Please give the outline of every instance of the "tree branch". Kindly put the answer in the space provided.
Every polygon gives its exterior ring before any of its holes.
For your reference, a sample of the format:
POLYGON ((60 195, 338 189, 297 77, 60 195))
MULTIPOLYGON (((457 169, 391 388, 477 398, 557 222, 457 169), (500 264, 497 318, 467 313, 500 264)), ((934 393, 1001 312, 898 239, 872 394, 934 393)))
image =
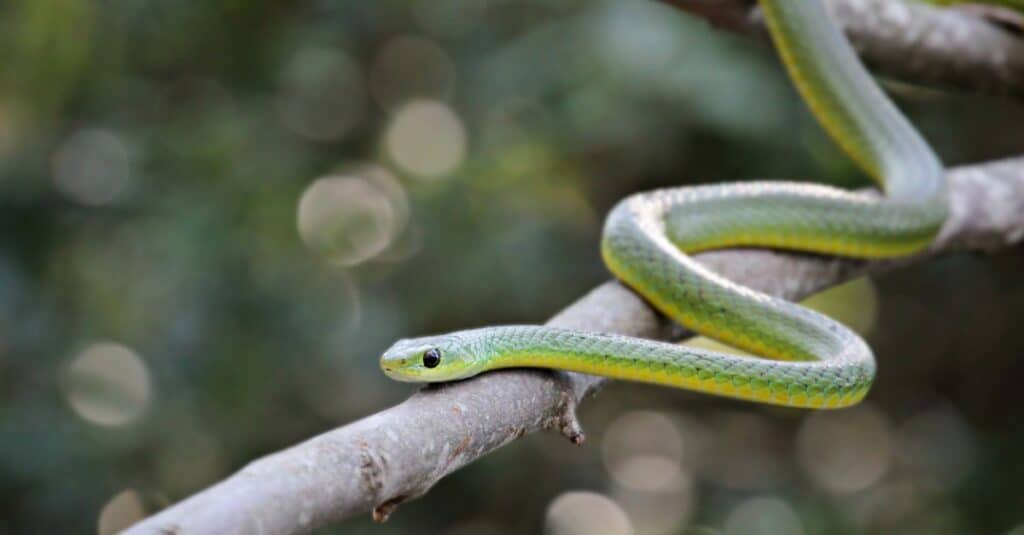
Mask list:
MULTIPOLYGON (((962 8, 939 8, 916 2, 892 0, 828 0, 837 18, 865 62, 877 73, 897 79, 927 86, 1024 97, 1024 39, 1003 27, 995 20, 979 15, 979 11, 962 8)), ((767 38, 759 13, 752 0, 660 0, 706 20, 717 27, 741 33, 754 34, 767 38)))
MULTIPOLYGON (((439 479, 526 434, 542 429, 557 429, 579 443, 583 438, 575 417, 575 406, 608 382, 600 377, 529 370, 510 370, 485 374, 472 380, 422 389, 403 403, 255 461, 227 479, 127 529, 128 534, 304 533, 339 520, 370 511, 380 521, 399 504, 425 494, 439 479)), ((1024 42, 985 20, 954 12, 886 0, 830 0, 848 34, 869 64, 885 75, 928 85, 1024 96, 1024 42)), ((699 260, 726 277, 775 296, 796 300, 863 274, 878 272, 953 251, 992 251, 1011 246, 1024 238, 1024 157, 1020 158, 951 170, 952 214, 935 243, 926 253, 897 261, 870 262, 760 250, 729 250, 700 254, 699 260)), ((634 293, 613 281, 599 286, 549 321, 550 325, 672 340, 686 335, 663 319, 634 293)), ((707 19, 721 28, 764 35, 750 0, 662 0, 707 19)))
MULTIPOLYGON (((377 520, 383 520, 398 504, 423 495, 441 478, 528 433, 552 427, 581 440, 574 407, 608 381, 586 375, 524 370, 491 372, 471 380, 422 389, 403 403, 253 462, 227 479, 126 530, 128 534, 173 533, 202 534, 259 533, 299 534, 371 510, 377 520)), ((1024 157, 955 169, 950 172, 952 214, 935 243, 926 253, 897 261, 863 261, 762 250, 728 250, 700 254, 697 259, 728 278, 776 296, 796 300, 863 274, 879 272, 953 251, 994 251, 1018 243, 1024 236, 1024 157)), ((551 325, 663 339, 679 337, 672 327, 635 294, 613 281, 598 287, 549 321, 551 325)))

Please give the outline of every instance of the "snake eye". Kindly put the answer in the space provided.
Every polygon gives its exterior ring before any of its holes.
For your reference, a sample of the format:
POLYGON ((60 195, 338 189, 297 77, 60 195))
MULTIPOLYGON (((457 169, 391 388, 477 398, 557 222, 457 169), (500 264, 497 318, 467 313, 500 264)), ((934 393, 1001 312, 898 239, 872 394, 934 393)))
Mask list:
POLYGON ((432 348, 423 353, 423 365, 427 368, 433 368, 439 365, 441 359, 441 355, 439 350, 435 348, 432 348))

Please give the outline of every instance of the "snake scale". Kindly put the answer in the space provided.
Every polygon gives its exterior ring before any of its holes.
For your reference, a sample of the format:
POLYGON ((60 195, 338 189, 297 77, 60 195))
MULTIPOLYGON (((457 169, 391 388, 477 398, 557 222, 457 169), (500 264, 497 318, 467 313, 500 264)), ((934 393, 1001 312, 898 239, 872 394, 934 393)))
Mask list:
POLYGON ((700 265, 690 255, 705 250, 738 246, 770 247, 860 258, 898 257, 928 246, 947 217, 948 201, 942 165, 929 146, 872 79, 821 0, 759 0, 760 6, 774 43, 789 74, 815 116, 841 148, 875 181, 885 196, 867 195, 815 184, 768 181, 684 187, 635 194, 619 202, 606 219, 602 241, 602 257, 613 274, 667 316, 694 331, 757 356, 738 356, 631 337, 536 326, 496 326, 397 341, 381 358, 381 367, 388 376, 401 381, 434 382, 462 379, 492 369, 515 367, 552 368, 664 385, 772 404, 812 408, 836 408, 855 404, 865 396, 875 376, 875 358, 865 341, 842 324, 804 307, 760 293, 727 280, 700 265))

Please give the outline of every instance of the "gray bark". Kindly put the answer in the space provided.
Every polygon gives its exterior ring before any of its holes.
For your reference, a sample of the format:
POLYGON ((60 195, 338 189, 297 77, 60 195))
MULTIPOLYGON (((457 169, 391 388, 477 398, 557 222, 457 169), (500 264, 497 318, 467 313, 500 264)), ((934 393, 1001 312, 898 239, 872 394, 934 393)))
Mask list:
MULTIPOLYGON (((474 379, 420 390, 405 402, 256 461, 225 480, 128 529, 129 534, 185 533, 190 534, 272 533, 299 534, 370 510, 381 521, 400 503, 424 495, 439 479, 530 432, 555 428, 578 443, 583 439, 575 417, 575 406, 608 382, 599 377, 542 371, 510 370, 485 374, 474 379)), ((761 250, 728 250, 700 254, 699 260, 731 279, 776 296, 796 300, 860 275, 878 272, 940 254, 961 251, 993 251, 1012 246, 1024 239, 1024 157, 954 169, 950 173, 952 212, 938 239, 926 253, 897 261, 862 261, 761 250)), ((547 322, 552 325, 662 339, 682 336, 634 293, 615 282, 604 283, 547 322)))
MULTIPOLYGON (((956 89, 1024 98, 1024 39, 995 22, 993 17, 983 17, 984 10, 942 9, 924 4, 894 0, 828 0, 837 19, 864 60, 872 70, 881 75, 930 87, 956 89)), ((660 0, 666 3, 705 19, 720 28, 767 37, 754 2, 747 0, 660 0)))

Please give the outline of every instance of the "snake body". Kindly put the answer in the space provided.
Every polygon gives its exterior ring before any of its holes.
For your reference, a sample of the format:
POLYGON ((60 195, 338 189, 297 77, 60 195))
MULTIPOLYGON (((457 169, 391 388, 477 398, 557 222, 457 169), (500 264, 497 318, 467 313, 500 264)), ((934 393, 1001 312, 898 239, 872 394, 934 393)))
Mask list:
POLYGON ((621 201, 606 218, 602 243, 604 261, 616 277, 673 320, 697 332, 756 355, 752 357, 726 354, 644 339, 539 326, 499 326, 403 340, 394 344, 380 359, 384 373, 397 380, 434 382, 462 379, 487 370, 512 367, 552 368, 671 386, 767 403, 812 408, 851 406, 863 398, 873 381, 876 366, 870 348, 859 336, 841 324, 817 312, 728 281, 699 264, 689 255, 704 250, 737 246, 771 247, 861 258, 895 257, 917 251, 929 245, 947 216, 948 204, 942 165, 928 145, 871 78, 820 0, 759 0, 769 31, 791 78, 816 117, 847 154, 878 184, 885 196, 856 193, 816 184, 768 181, 686 187, 636 194, 621 201))

